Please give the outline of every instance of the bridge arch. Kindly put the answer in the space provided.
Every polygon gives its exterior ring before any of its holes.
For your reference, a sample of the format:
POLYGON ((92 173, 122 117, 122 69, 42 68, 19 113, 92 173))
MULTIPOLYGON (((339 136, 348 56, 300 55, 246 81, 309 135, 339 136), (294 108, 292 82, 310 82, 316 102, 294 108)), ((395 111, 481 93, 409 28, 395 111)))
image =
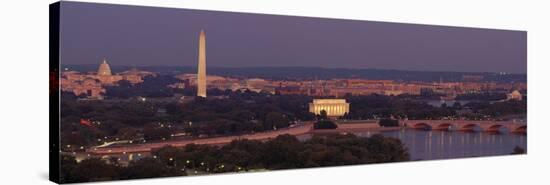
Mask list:
POLYGON ((504 125, 500 124, 495 124, 491 125, 484 130, 487 132, 499 132, 500 130, 500 128, 507 128, 504 125))
POLYGON ((461 131, 475 131, 473 130, 477 127, 479 127, 481 126, 475 123, 469 123, 464 125, 463 125, 458 129, 461 131))
POLYGON ((518 127, 517 127, 512 130, 511 131, 511 132, 518 133, 526 133, 527 131, 527 125, 523 125, 518 127))
POLYGON ((435 130, 449 130, 455 127, 455 125, 451 123, 441 123, 437 125, 436 125, 434 129, 435 130))
POLYGON ((415 123, 413 126, 414 129, 421 129, 428 130, 432 129, 432 126, 430 124, 422 122, 418 123, 415 123))

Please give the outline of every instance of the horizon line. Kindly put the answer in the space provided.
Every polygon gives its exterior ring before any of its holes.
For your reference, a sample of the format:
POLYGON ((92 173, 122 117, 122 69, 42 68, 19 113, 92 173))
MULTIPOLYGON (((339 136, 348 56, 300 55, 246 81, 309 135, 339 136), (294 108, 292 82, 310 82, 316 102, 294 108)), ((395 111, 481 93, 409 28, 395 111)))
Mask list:
MULTIPOLYGON (((303 66, 251 66, 241 67, 221 66, 209 66, 206 68, 213 68, 211 67, 218 68, 315 68, 341 70, 382 70, 393 71, 416 72, 433 72, 456 73, 492 73, 496 74, 503 73, 507 75, 527 75, 527 73, 522 73, 500 72, 487 72, 465 71, 447 71, 443 70, 439 71, 433 70, 407 70, 399 69, 377 68, 335 68, 331 67, 303 66)), ((161 65, 163 64, 155 65, 117 65, 109 64, 110 66, 127 67, 132 67, 136 68, 141 67, 186 67, 197 68, 197 66, 185 65, 161 65)), ((62 65, 99 65, 97 64, 59 64, 62 65)))

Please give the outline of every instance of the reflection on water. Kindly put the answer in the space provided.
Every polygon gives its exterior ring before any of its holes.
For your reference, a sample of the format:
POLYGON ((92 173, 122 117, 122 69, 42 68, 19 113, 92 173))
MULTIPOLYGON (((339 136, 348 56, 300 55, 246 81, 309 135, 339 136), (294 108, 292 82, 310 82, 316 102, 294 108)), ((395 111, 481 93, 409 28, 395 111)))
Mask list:
MULTIPOLYGON (((399 138, 407 147, 411 156, 411 160, 445 159, 466 157, 483 156, 503 155, 510 154, 516 145, 527 150, 527 136, 523 134, 503 133, 472 132, 446 131, 405 129, 392 131, 386 131, 379 133, 385 136, 399 138)), ((364 132, 353 132, 353 134, 362 137, 369 137, 380 132, 372 132, 366 131, 364 132)), ((308 139, 312 135, 304 135, 299 139, 308 139)))

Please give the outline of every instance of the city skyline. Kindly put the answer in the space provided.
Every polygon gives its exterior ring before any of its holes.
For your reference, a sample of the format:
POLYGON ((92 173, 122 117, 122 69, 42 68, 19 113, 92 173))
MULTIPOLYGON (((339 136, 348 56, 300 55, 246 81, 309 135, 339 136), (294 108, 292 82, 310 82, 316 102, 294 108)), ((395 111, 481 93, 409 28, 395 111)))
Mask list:
POLYGON ((526 32, 363 21, 147 7, 71 2, 57 2, 50 7, 50 87, 50 136, 50 180, 60 183, 68 183, 160 177, 189 176, 351 165, 434 160, 518 154, 527 154, 527 110, 528 90, 526 70, 526 32))
MULTIPOLYGON (((374 70, 391 71, 414 72, 439 72, 460 73, 471 74, 469 73, 475 74, 480 73, 478 74, 487 73, 498 73, 516 75, 526 75, 528 72, 521 73, 494 71, 495 72, 489 71, 456 71, 450 70, 442 71, 434 70, 436 71, 428 70, 418 70, 396 69, 374 68, 355 68, 333 67, 306 66, 246 66, 242 67, 220 66, 213 66, 209 64, 207 68, 216 68, 235 69, 258 68, 307 68, 316 69, 339 70, 374 70)), ((113 65, 109 60, 111 66, 127 68, 138 68, 161 67, 188 68, 197 69, 196 63, 192 65, 146 65, 148 64, 140 65, 117 65, 115 61, 113 65)), ((96 63, 70 64, 64 64, 61 66, 91 66, 95 67, 103 61, 100 61, 96 63)), ((94 72, 95 68, 94 70, 86 71, 79 71, 82 72, 94 72)), ((117 70, 113 72, 122 72, 125 70, 117 70)))
POLYGON ((526 74, 526 32, 485 29, 467 28, 344 20, 253 14, 163 8, 141 7, 79 3, 70 2, 65 4, 67 8, 62 14, 63 22, 61 30, 64 34, 61 39, 61 60, 66 64, 93 64, 103 57, 107 57, 113 66, 144 66, 153 62, 157 65, 168 66, 194 66, 198 52, 196 33, 203 28, 209 31, 209 67, 309 67, 361 69, 389 69, 413 71, 499 72, 526 74), (100 11, 103 13, 91 16, 79 12, 100 11), (110 14, 123 15, 110 20, 110 14))

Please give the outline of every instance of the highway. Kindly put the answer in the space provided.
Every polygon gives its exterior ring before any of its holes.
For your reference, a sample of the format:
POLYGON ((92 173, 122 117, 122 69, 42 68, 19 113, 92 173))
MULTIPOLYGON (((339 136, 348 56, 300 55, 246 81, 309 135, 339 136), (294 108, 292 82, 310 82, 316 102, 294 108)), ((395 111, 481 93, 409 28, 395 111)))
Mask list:
POLYGON ((258 133, 241 135, 237 136, 229 136, 208 138, 204 138, 184 140, 165 141, 157 142, 134 144, 127 144, 116 146, 108 146, 102 145, 90 148, 86 150, 86 152, 95 155, 118 154, 125 153, 150 152, 152 149, 159 148, 166 146, 182 147, 189 144, 201 144, 220 145, 229 143, 234 140, 239 139, 260 140, 264 140, 277 137, 279 135, 287 134, 294 135, 300 135, 305 134, 312 130, 313 124, 312 122, 306 122, 295 127, 280 129, 278 130, 258 133))

